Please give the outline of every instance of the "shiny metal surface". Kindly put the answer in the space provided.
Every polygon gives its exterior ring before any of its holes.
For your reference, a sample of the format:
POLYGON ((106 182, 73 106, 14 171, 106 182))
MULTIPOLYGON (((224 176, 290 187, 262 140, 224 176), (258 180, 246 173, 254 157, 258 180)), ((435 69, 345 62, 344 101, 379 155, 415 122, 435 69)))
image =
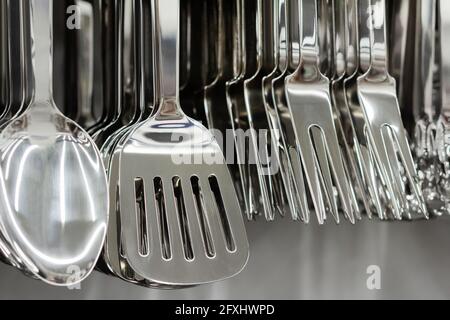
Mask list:
POLYGON ((248 244, 241 211, 221 149, 210 132, 199 123, 184 115, 179 103, 179 50, 179 0, 154 0, 152 13, 155 30, 155 51, 158 74, 157 85, 160 101, 154 115, 133 130, 123 143, 119 161, 119 202, 118 207, 122 229, 122 249, 129 264, 137 274, 152 283, 170 286, 188 286, 216 281, 234 276, 242 270, 248 260, 248 244), (181 159, 192 161, 195 154, 202 162, 182 164, 177 162, 181 159), (220 161, 211 164, 203 161, 212 156, 220 161), (213 180, 218 181, 214 187, 213 180))
POLYGON ((333 51, 333 65, 331 83, 331 94, 336 131, 343 158, 344 169, 348 180, 355 182, 349 184, 349 195, 356 219, 361 219, 363 211, 371 218, 369 198, 365 192, 364 180, 359 169, 356 157, 352 150, 355 138, 350 122, 351 121, 346 104, 344 87, 345 79, 352 75, 347 73, 347 64, 346 59, 348 55, 347 39, 350 35, 347 27, 348 15, 346 1, 332 1, 333 51))
MULTIPOLYGON (((446 35, 449 28, 450 6, 439 0, 414 0, 408 6, 387 0, 187 0, 69 0, 80 7, 82 31, 68 30, 53 35, 52 16, 57 30, 63 26, 66 1, 38 0, 4 0, 0 5, 0 259, 32 278, 60 286, 76 285, 90 274, 102 245, 104 250, 96 270, 138 286, 156 289, 181 289, 228 279, 213 287, 222 290, 247 265, 249 245, 242 215, 255 222, 246 228, 262 235, 258 219, 273 222, 263 231, 279 230, 290 220, 309 223, 314 214, 320 224, 333 221, 361 222, 366 233, 366 217, 387 221, 428 217, 427 211, 438 216, 450 211, 449 91, 446 35), (411 69, 415 98, 406 111, 415 113, 415 119, 399 108, 395 82, 387 67, 400 65, 397 76, 404 82, 405 71, 411 69), (398 35, 387 36, 389 21, 400 34, 393 50, 396 62, 388 64, 388 51, 398 35), (200 124, 201 120, 222 133, 218 140, 200 124), (416 123, 414 146, 409 146, 404 123, 411 132, 416 123), (55 94, 53 103, 52 65, 64 72, 55 72, 55 94), (32 58, 34 77, 27 77, 32 58), (33 28, 28 27, 31 11, 33 28), (234 159, 227 158, 231 147, 234 159), (52 58, 53 45, 57 54, 52 58)), ((328 256, 296 264, 301 274, 291 271, 279 281, 302 298, 303 288, 315 292, 317 285, 334 291, 333 282, 326 274, 324 284, 314 273, 323 260, 331 261, 328 256), (287 279, 298 276, 302 284, 290 287, 287 279)), ((265 238, 253 238, 258 263, 282 258, 285 253, 265 252, 254 242, 265 238)), ((308 253, 330 238, 322 234, 323 238, 310 237, 311 245, 297 244, 308 253)), ((179 291, 202 296, 204 287, 179 291)), ((277 236, 296 246, 297 236, 277 236)), ((348 240, 329 227, 336 239, 348 240)), ((176 293, 159 294, 163 297, 179 297, 176 293)), ((297 253, 287 250, 289 262, 297 253)), ((270 274, 263 284, 273 285, 270 274)), ((274 285, 276 296, 285 294, 274 285)), ((346 259, 361 262, 349 253, 346 259)))
POLYGON ((94 94, 94 64, 95 60, 94 55, 94 16, 94 7, 92 3, 82 0, 78 0, 77 4, 80 11, 80 20, 81 28, 78 33, 78 47, 77 60, 79 82, 78 91, 78 109, 76 122, 80 124, 83 128, 90 127, 95 124, 96 120, 94 113, 93 103, 95 102, 93 98, 94 94))
POLYGON ((379 188, 380 182, 379 175, 370 151, 369 139, 367 135, 365 121, 358 98, 357 85, 357 79, 367 71, 366 67, 370 64, 370 50, 368 55, 360 54, 365 42, 367 32, 360 32, 360 29, 365 27, 358 21, 367 19, 367 9, 369 4, 369 0, 346 0, 346 6, 347 16, 346 59, 347 63, 346 68, 347 77, 344 81, 344 86, 345 104, 338 104, 341 108, 341 119, 348 135, 347 140, 353 151, 354 157, 357 161, 358 170, 363 182, 363 194, 369 195, 370 201, 370 210, 366 214, 370 217, 376 215, 381 219, 387 219, 388 214, 387 207, 383 201, 384 192, 383 188, 379 188), (369 56, 369 63, 365 61, 369 56))
POLYGON ((412 213, 410 209, 413 200, 419 214, 428 217, 427 209, 425 205, 405 131, 402 121, 396 93, 395 81, 387 72, 387 53, 386 30, 385 24, 386 20, 385 0, 372 0, 371 7, 373 18, 369 24, 371 33, 371 66, 366 74, 358 78, 358 96, 360 101, 370 138, 370 142, 374 148, 373 154, 384 178, 385 183, 390 196, 394 199, 392 203, 394 210, 394 214, 397 219, 402 219, 403 215, 411 219, 412 213), (400 161, 403 166, 408 184, 411 189, 412 200, 409 204, 400 167, 400 161))
MULTIPOLYGON (((143 67, 145 58, 144 35, 154 39, 154 28, 150 26, 149 31, 145 28, 143 22, 149 8, 144 5, 144 1, 134 1, 133 12, 136 20, 132 32, 136 34, 137 40, 135 51, 136 59, 133 68, 139 70, 136 85, 137 89, 136 96, 136 102, 141 111, 141 118, 133 125, 124 127, 109 138, 102 147, 103 160, 107 167, 110 198, 110 214, 107 234, 102 257, 109 272, 129 282, 145 286, 156 286, 147 281, 136 273, 127 262, 125 254, 121 248, 122 242, 122 229, 119 210, 115 210, 117 204, 120 200, 118 192, 119 184, 119 175, 120 155, 123 147, 123 143, 131 132, 144 121, 146 120, 150 111, 156 103, 158 98, 155 95, 153 105, 149 109, 145 99, 146 75, 143 67)), ((153 44, 151 44, 150 64, 154 64, 153 44)), ((151 85, 156 85, 155 81, 151 80, 151 85)), ((153 92, 157 91, 153 88, 153 92)))
POLYGON ((0 299, 160 299, 164 300, 175 299, 328 299, 450 299, 450 279, 447 274, 450 263, 449 249, 450 237, 450 217, 443 217, 426 221, 386 223, 382 221, 365 219, 355 226, 348 224, 305 225, 292 223, 289 219, 278 219, 269 225, 263 220, 246 224, 249 240, 252 245, 250 258, 246 269, 234 278, 217 283, 180 290, 153 290, 139 287, 97 272, 82 283, 79 291, 52 287, 38 281, 30 280, 11 267, 0 264, 0 282, 5 290, 0 290, 0 299), (380 267, 381 290, 369 290, 366 283, 372 274, 367 274, 369 266, 380 267), (285 248, 289 243, 289 251, 285 248))
POLYGON ((232 127, 236 146, 241 146, 236 148, 236 156, 239 160, 238 165, 243 193, 243 197, 246 214, 248 219, 253 219, 259 215, 264 215, 269 208, 267 194, 264 190, 264 185, 260 184, 256 163, 250 164, 247 158, 250 153, 251 147, 247 142, 242 147, 242 140, 238 134, 239 131, 248 134, 250 129, 249 118, 246 105, 245 96, 245 82, 253 77, 258 70, 256 32, 256 22, 257 0, 252 0, 248 1, 242 0, 237 0, 236 15, 237 37, 235 41, 241 43, 234 48, 238 53, 238 57, 234 64, 236 69, 240 69, 239 75, 227 83, 227 97, 229 116, 232 122, 232 127))
MULTIPOLYGON (((3 126, 27 106, 28 102, 27 90, 29 91, 28 85, 25 84, 26 76, 26 64, 25 59, 26 55, 25 50, 25 30, 27 26, 26 22, 27 18, 24 14, 23 2, 17 2, 5 1, 5 13, 4 20, 6 24, 5 28, 7 40, 4 50, 8 64, 6 69, 7 85, 8 90, 7 95, 7 100, 5 100, 5 107, 0 122, 3 126), (15 19, 16 15, 20 15, 20 19, 15 19)), ((0 235, 2 239, 1 250, 6 262, 17 267, 26 274, 30 275, 30 271, 24 266, 22 260, 12 249, 3 235, 0 235)))
MULTIPOLYGON (((231 118, 228 108, 227 86, 240 75, 241 62, 234 61, 236 57, 240 59, 240 54, 239 50, 240 46, 240 27, 238 26, 240 5, 239 1, 215 0, 217 3, 217 35, 215 48, 217 59, 216 63, 217 75, 209 84, 204 87, 204 106, 208 129, 213 130, 217 130, 225 137, 227 137, 227 131, 233 128, 234 121, 231 118)), ((228 164, 233 179, 238 198, 242 208, 247 208, 247 193, 244 194, 241 175, 240 166, 237 162, 228 164)), ((225 155, 228 147, 224 143, 222 147, 225 155)), ((249 219, 252 216, 248 215, 249 219)))
POLYGON ((249 154, 255 159, 255 164, 250 166, 250 175, 254 181, 258 178, 257 186, 261 193, 260 196, 264 211, 260 213, 265 216, 266 220, 273 221, 277 215, 283 216, 287 204, 291 205, 290 210, 296 210, 292 202, 287 202, 286 196, 288 192, 282 179, 277 157, 270 158, 272 148, 272 144, 269 133, 269 124, 264 105, 262 86, 261 85, 264 77, 272 72, 275 66, 275 58, 273 46, 273 20, 274 4, 272 0, 256 0, 256 19, 251 22, 255 24, 253 34, 247 34, 255 39, 257 68, 256 72, 248 79, 244 81, 244 97, 250 132, 250 149, 249 154), (261 142, 259 135, 265 129, 265 135, 261 142))
POLYGON ((238 194, 241 194, 241 207, 244 208, 247 219, 252 220, 258 213, 258 209, 255 203, 255 197, 253 197, 253 188, 249 179, 248 168, 242 159, 245 159, 245 148, 237 148, 238 144, 238 138, 236 134, 236 130, 242 130, 244 131, 248 129, 247 118, 242 84, 246 77, 247 69, 245 38, 245 8, 243 0, 233 0, 234 6, 232 7, 233 49, 233 73, 234 77, 226 83, 226 90, 227 108, 235 143, 236 159, 241 159, 237 164, 237 170, 233 168, 233 176, 238 178, 238 194))
MULTIPOLYGON (((278 162, 280 179, 281 183, 279 187, 281 189, 282 195, 288 203, 290 214, 293 220, 299 220, 302 214, 298 212, 302 210, 296 203, 297 190, 292 182, 293 172, 288 158, 278 111, 273 98, 273 82, 281 76, 286 68, 287 60, 287 19, 286 8, 287 4, 285 0, 279 0, 274 2, 272 22, 271 39, 265 40, 270 42, 266 50, 271 51, 273 55, 273 62, 275 66, 272 72, 262 78, 262 87, 263 101, 267 119, 267 126, 269 127, 272 149, 272 157, 278 162)), ((282 215, 285 215, 282 209, 282 215)))
POLYGON ((278 66, 280 73, 276 78, 272 80, 271 86, 272 98, 278 123, 279 133, 279 140, 278 145, 281 165, 287 168, 289 186, 296 211, 291 211, 293 220, 308 223, 310 222, 310 214, 302 165, 299 147, 296 141, 294 129, 291 119, 290 111, 286 100, 285 85, 285 79, 295 71, 298 65, 299 53, 299 11, 298 0, 285 0, 285 5, 280 7, 278 26, 279 55, 278 60, 278 66))
POLYGON ((185 11, 179 18, 183 17, 186 22, 179 30, 186 34, 181 37, 182 41, 186 42, 185 46, 181 47, 180 58, 184 64, 180 64, 180 74, 186 79, 181 79, 183 82, 180 91, 180 102, 185 114, 194 119, 203 123, 207 123, 206 111, 204 107, 204 87, 212 81, 216 76, 216 43, 219 36, 217 32, 217 4, 215 0, 211 1, 188 0, 182 2, 180 9, 185 11))
MULTIPOLYGON (((398 87, 399 104, 402 109, 403 120, 412 118, 412 113, 409 106, 413 101, 411 91, 413 84, 408 68, 414 63, 414 38, 417 37, 417 30, 421 26, 414 20, 417 19, 416 12, 417 6, 424 1, 397 0, 390 0, 391 11, 389 35, 388 35, 390 46, 390 73, 396 78, 398 87), (410 32, 415 29, 415 32, 410 32)), ((430 3, 429 8, 433 7, 432 0, 430 3)))
POLYGON ((8 30, 8 69, 9 79, 8 84, 9 88, 9 101, 0 118, 0 127, 12 119, 24 110, 25 106, 29 102, 26 95, 26 66, 25 43, 25 29, 26 27, 24 14, 24 5, 22 1, 6 1, 7 5, 8 25, 7 32, 8 30), (20 17, 18 19, 14 18, 18 16, 20 17))
POLYGON ((8 124, 0 134, 0 174, 1 206, 0 223, 1 231, 11 247, 31 272, 44 281, 56 285, 68 285, 78 283, 88 276, 94 267, 100 252, 106 229, 108 208, 108 200, 106 178, 99 152, 90 138, 78 125, 63 116, 54 105, 52 94, 52 35, 51 0, 31 0, 30 5, 33 29, 33 62, 35 90, 33 99, 24 114, 18 117, 8 124), (79 270, 78 276, 73 275, 72 267, 79 270))
POLYGON ((104 0, 97 3, 97 16, 98 20, 96 26, 97 26, 98 42, 96 41, 95 55, 96 65, 95 75, 101 85, 101 93, 97 93, 98 96, 96 101, 101 106, 93 106, 101 109, 101 114, 97 122, 86 130, 91 136, 95 134, 114 120, 117 115, 116 109, 117 101, 116 103, 117 90, 116 83, 117 71, 118 49, 116 33, 119 29, 117 25, 116 8, 116 0, 104 0))
POLYGON ((295 130, 295 135, 300 149, 301 157, 316 213, 319 223, 323 223, 327 218, 327 211, 331 212, 336 222, 340 222, 338 209, 334 197, 334 187, 336 187, 345 217, 354 224, 355 220, 349 197, 348 183, 342 163, 342 156, 340 150, 333 117, 330 93, 330 84, 328 79, 322 75, 319 69, 319 50, 317 34, 317 25, 318 13, 317 0, 311 1, 300 0, 300 62, 296 72, 285 79, 285 87, 287 100, 295 130))

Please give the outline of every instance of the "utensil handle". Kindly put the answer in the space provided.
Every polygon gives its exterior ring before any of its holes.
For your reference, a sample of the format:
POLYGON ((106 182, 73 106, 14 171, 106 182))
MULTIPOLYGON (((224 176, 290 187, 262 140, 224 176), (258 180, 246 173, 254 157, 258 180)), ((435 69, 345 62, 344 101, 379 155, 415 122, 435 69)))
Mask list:
POLYGON ((179 44, 179 0, 154 0, 154 8, 153 12, 156 35, 156 58, 157 60, 160 96, 162 103, 171 101, 178 107, 179 67, 179 56, 178 52, 179 44))
POLYGON ((53 50, 52 46, 53 28, 52 22, 53 0, 30 0, 31 17, 32 27, 31 37, 32 39, 32 71, 34 79, 34 101, 44 101, 53 102, 52 93, 52 76, 53 50))
POLYGON ((429 121, 433 121, 436 115, 435 109, 433 105, 433 80, 435 60, 435 42, 436 4, 436 0, 419 0, 418 7, 418 13, 417 17, 418 21, 417 42, 417 59, 415 63, 416 71, 417 94, 414 100, 414 110, 415 118, 419 119, 425 115, 427 116, 429 121))
POLYGON ((286 5, 287 31, 288 55, 288 59, 289 69, 293 70, 297 69, 299 64, 300 48, 300 35, 299 0, 287 0, 286 5))
POLYGON ((372 27, 373 23, 372 8, 370 0, 357 0, 357 17, 358 39, 358 67, 361 73, 365 73, 370 69, 371 63, 371 56, 372 52, 371 45, 371 37, 372 27))
POLYGON ((371 16, 370 14, 371 29, 370 27, 371 35, 371 73, 383 74, 387 74, 387 63, 386 20, 386 11, 385 0, 371 0, 370 4, 370 8, 371 16))
POLYGON ((275 33, 276 52, 276 56, 278 60, 278 66, 280 70, 284 70, 286 67, 288 57, 287 48, 288 44, 287 43, 287 24, 286 26, 287 19, 286 4, 287 6, 286 0, 278 0, 277 15, 275 19, 277 27, 275 33))
POLYGON ((346 8, 346 2, 341 0, 337 0, 332 2, 333 10, 333 20, 334 40, 333 52, 334 58, 334 63, 335 73, 338 78, 342 76, 345 72, 346 64, 346 55, 345 30, 346 16, 345 12, 346 8))
POLYGON ((138 0, 135 4, 136 13, 134 25, 136 32, 137 43, 136 46, 136 71, 135 71, 137 87, 136 94, 136 100, 140 109, 142 113, 145 113, 147 106, 144 104, 146 103, 145 94, 145 37, 150 35, 145 35, 144 20, 144 12, 145 8, 144 5, 143 0, 138 0))
POLYGON ((275 64, 275 60, 276 54, 274 48, 274 39, 276 31, 274 22, 276 21, 274 16, 277 12, 273 9, 279 0, 258 0, 258 13, 260 17, 257 22, 260 23, 260 29, 258 32, 258 49, 259 53, 262 57, 262 63, 265 67, 266 65, 272 66, 275 64))
POLYGON ((301 64, 308 65, 319 66, 319 54, 318 31, 318 15, 317 0, 299 0, 300 8, 299 7, 300 15, 300 54, 301 64))
POLYGON ((441 110, 442 115, 449 119, 450 117, 450 59, 448 55, 450 51, 450 3, 448 0, 446 1, 440 0, 439 4, 440 22, 440 29, 441 71, 441 97, 442 101, 441 110))
POLYGON ((358 62, 359 57, 358 34, 357 18, 358 14, 357 7, 357 0, 345 0, 345 19, 346 23, 345 32, 345 46, 346 48, 345 52, 346 66, 346 71, 348 75, 352 75, 356 71, 359 61, 358 62))

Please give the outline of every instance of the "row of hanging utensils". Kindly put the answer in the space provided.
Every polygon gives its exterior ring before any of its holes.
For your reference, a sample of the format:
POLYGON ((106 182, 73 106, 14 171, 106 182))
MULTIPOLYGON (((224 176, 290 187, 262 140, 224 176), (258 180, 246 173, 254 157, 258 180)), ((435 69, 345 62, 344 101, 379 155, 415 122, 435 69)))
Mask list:
MULTIPOLYGON (((440 213, 445 209, 450 179, 446 70, 444 40, 435 52, 442 67, 438 76, 429 59, 423 64, 434 45, 433 11, 439 13, 438 33, 445 33, 446 1, 439 1, 438 12, 421 5, 420 28, 413 59, 421 66, 415 75, 416 92, 426 92, 414 106, 417 126, 413 158, 397 97, 396 82, 388 73, 387 0, 102 0, 53 1, 49 0, 1 1, 1 100, 2 106, 0 142, 0 248, 4 260, 27 274, 57 285, 72 285, 84 279, 93 268, 101 251, 98 270, 145 287, 177 288, 218 281, 238 274, 247 262, 249 249, 243 219, 275 221, 280 216, 307 223, 312 220, 356 223, 365 216, 399 220, 428 217, 428 212, 440 213), (81 19, 79 26, 70 30, 65 8, 72 3, 81 19), (52 16, 64 15, 64 33, 53 33, 52 16), (433 101, 433 80, 440 75, 440 96, 439 109, 433 101), (61 37, 63 45, 49 58, 61 37), (20 11, 22 19, 12 18, 20 11), (51 74, 58 79, 53 85, 51 74), (56 107, 70 118, 63 117, 56 107)), ((403 115, 412 108, 402 106, 403 115)), ((401 102, 407 93, 400 91, 401 102)))
MULTIPOLYGON (((352 224, 366 214, 369 218, 375 215, 382 219, 410 219, 416 216, 429 217, 400 112, 394 79, 388 74, 387 15, 385 0, 273 0, 215 0, 207 2, 210 7, 207 18, 199 9, 195 23, 207 19, 209 28, 204 36, 190 37, 189 49, 203 52, 202 62, 189 64, 191 71, 197 66, 200 74, 196 96, 204 101, 206 124, 228 138, 230 128, 236 144, 223 147, 225 154, 234 153, 233 162, 230 166, 241 204, 250 220, 261 216, 271 222, 278 216, 291 216, 293 220, 309 222, 314 212, 319 224, 324 223, 331 215, 336 222, 340 222, 342 214, 352 224), (211 74, 217 74, 201 89, 201 83, 211 78, 211 74)), ((191 59, 198 59, 198 55, 190 55, 191 59)))
POLYGON ((2 52, 1 57, 2 130, 0 136, 0 248, 3 260, 28 275, 53 285, 72 286, 85 279, 97 265, 98 269, 130 282, 149 287, 175 288, 203 284, 228 278, 240 272, 246 264, 249 252, 243 216, 222 151, 212 134, 198 122, 184 115, 179 102, 179 76, 180 0, 123 1, 119 0, 55 2, 51 0, 24 0, 20 1, 2 1, 0 11, 2 52), (214 157, 215 163, 185 163, 182 159, 214 157), (53 17, 61 28, 63 35, 53 31, 53 17), (11 31, 16 24, 21 24, 16 34, 11 31), (70 21, 69 13, 75 14, 77 21, 70 21), (64 71, 57 70, 62 57, 64 71), (62 115, 61 111, 71 117, 74 121, 62 115))
MULTIPOLYGON (((205 124, 216 136, 226 157, 241 206, 250 221, 260 216, 271 222, 279 216, 290 216, 294 220, 309 222, 312 212, 321 224, 330 216, 339 223, 342 213, 347 220, 354 222, 363 216, 396 219, 420 217, 428 217, 428 209, 434 213, 436 204, 430 205, 430 197, 437 200, 440 209, 445 181, 442 166, 436 166, 420 157, 415 158, 418 168, 414 168, 399 110, 394 80, 388 75, 387 14, 391 8, 395 14, 406 14, 402 5, 366 0, 337 1, 327 0, 306 1, 292 0, 206 1, 190 0, 181 2, 180 77, 180 102, 187 115, 205 124), (429 181, 433 170, 439 170, 439 183, 429 181), (377 85, 377 96, 366 84, 377 85), (430 192, 428 185, 436 186, 430 192)), ((147 114, 153 108, 152 67, 147 53, 142 67, 123 67, 122 95, 125 106, 111 109, 111 92, 105 91, 103 113, 89 131, 97 131, 99 125, 114 122, 126 126, 141 117, 137 102, 141 98, 147 114), (142 68, 145 86, 139 85, 135 78, 137 69, 142 68), (142 98, 137 96, 140 86, 142 98)), ((97 135, 107 137, 118 128, 113 124, 97 135)), ((144 50, 150 52, 151 36, 143 36, 144 50)), ((129 46, 125 46, 124 56, 130 59, 129 46)), ((407 18, 416 17, 406 9, 407 18)), ((413 150, 415 155, 421 153, 420 147, 413 150)), ((108 76, 102 81, 107 88, 108 76)), ((403 108, 402 116, 410 110, 403 108)), ((438 161, 437 152, 433 159, 438 161)), ((404 94, 400 91, 401 102, 404 94)))

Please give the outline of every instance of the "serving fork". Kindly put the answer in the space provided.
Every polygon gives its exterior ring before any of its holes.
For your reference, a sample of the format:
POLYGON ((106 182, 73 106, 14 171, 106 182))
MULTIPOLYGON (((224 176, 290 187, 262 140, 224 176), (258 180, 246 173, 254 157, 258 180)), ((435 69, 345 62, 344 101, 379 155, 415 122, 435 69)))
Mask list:
POLYGON ((334 189, 331 183, 336 187, 344 214, 351 222, 355 222, 354 214, 350 203, 348 183, 343 165, 332 111, 329 80, 319 71, 319 51, 317 29, 318 8, 316 0, 312 1, 300 0, 300 59, 298 69, 285 80, 285 87, 287 100, 295 130, 295 134, 300 151, 302 161, 307 179, 310 192, 319 221, 326 219, 326 209, 325 200, 331 205, 331 211, 336 221, 340 221, 336 206, 332 205, 334 198, 334 189), (313 136, 312 130, 320 130, 320 139, 318 132, 313 136), (331 170, 327 172, 321 169, 329 166, 331 170), (317 152, 321 149, 327 152, 317 152), (332 176, 326 174, 330 171, 332 176))
POLYGON ((403 176, 400 170, 400 162, 403 166, 408 185, 411 191, 412 200, 417 206, 423 216, 428 217, 427 209, 424 201, 417 174, 402 121, 396 93, 395 79, 390 76, 387 69, 387 54, 385 21, 386 17, 385 0, 374 0, 370 2, 372 13, 370 22, 371 46, 371 65, 366 74, 358 78, 358 96, 362 109, 371 145, 373 149, 373 155, 384 178, 384 182, 389 193, 394 210, 394 216, 401 221, 403 214, 409 215, 409 202, 403 176))

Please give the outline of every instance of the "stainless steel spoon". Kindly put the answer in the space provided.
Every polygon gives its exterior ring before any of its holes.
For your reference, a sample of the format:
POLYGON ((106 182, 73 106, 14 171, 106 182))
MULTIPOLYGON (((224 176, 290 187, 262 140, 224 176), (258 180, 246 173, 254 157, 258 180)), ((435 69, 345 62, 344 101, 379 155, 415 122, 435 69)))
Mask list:
POLYGON ((0 135, 0 226, 11 247, 32 273, 49 284, 66 286, 78 283, 87 277, 94 267, 101 250, 105 234, 108 217, 108 196, 105 172, 98 149, 88 135, 75 123, 62 115, 53 101, 52 86, 52 0, 30 0, 33 31, 33 64, 35 91, 31 103, 23 114, 8 124, 0 135))

